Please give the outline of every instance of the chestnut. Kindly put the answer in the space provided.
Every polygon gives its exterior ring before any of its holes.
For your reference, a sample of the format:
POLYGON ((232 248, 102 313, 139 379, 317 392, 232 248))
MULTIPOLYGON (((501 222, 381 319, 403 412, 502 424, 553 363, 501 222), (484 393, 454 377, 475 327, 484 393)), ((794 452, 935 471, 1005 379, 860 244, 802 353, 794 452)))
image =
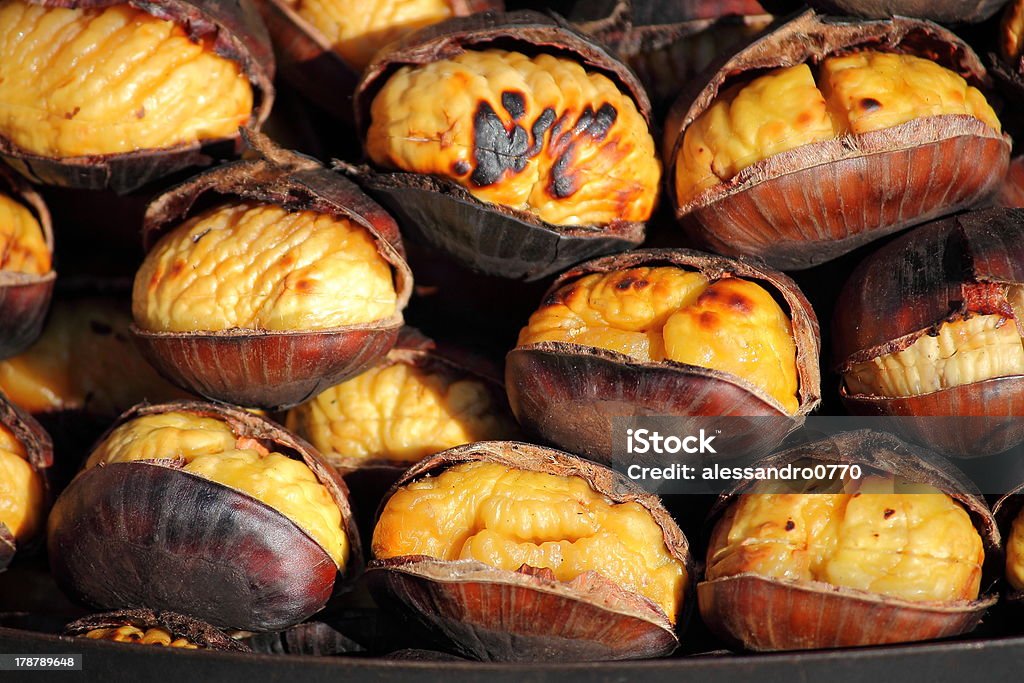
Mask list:
POLYGON ((693 417, 692 424, 708 429, 716 417, 730 422, 720 441, 749 448, 758 443, 765 453, 779 443, 820 401, 819 332, 814 311, 795 283, 786 276, 747 259, 732 259, 683 249, 649 249, 596 259, 568 271, 555 280, 506 358, 506 384, 510 404, 519 422, 553 444, 605 464, 611 464, 613 451, 612 423, 615 418, 651 415, 693 417), (749 432, 742 429, 736 416, 766 418, 753 421, 749 432))
POLYGON ((273 100, 273 56, 269 38, 252 1, 166 0, 145 3, 110 0, 10 0, 0 8, 0 94, 5 113, 0 119, 0 156, 32 182, 89 189, 112 189, 123 194, 186 167, 211 164, 214 159, 238 152, 240 127, 258 128, 269 113, 273 100), (124 66, 130 62, 135 68, 126 74, 124 66))
POLYGON ((64 635, 96 640, 185 649, 201 649, 243 652, 251 652, 249 647, 219 629, 197 619, 173 612, 144 609, 127 609, 87 616, 69 623, 65 628, 64 635))
POLYGON ((45 202, 28 184, 0 164, 0 359, 20 353, 39 336, 49 306, 56 277, 52 264, 54 246, 51 219, 45 202))
POLYGON ((985 559, 998 557, 1000 536, 991 512, 972 484, 946 462, 891 435, 864 430, 843 433, 776 454, 757 464, 767 467, 831 465, 857 465, 861 470, 785 481, 747 481, 719 499, 710 517, 715 523, 707 553, 705 579, 696 586, 701 617, 714 633, 737 646, 758 651, 849 647, 935 639, 972 631, 997 597, 981 594, 985 559))
POLYGON ((361 529, 372 530, 373 517, 383 495, 405 470, 417 461, 452 447, 476 441, 515 438, 520 432, 511 413, 499 372, 484 360, 455 348, 439 346, 413 328, 403 328, 395 348, 369 370, 321 393, 287 412, 286 427, 309 441, 346 480, 361 529))
POLYGON ((157 197, 147 210, 143 228, 150 251, 135 277, 133 293, 133 332, 144 355, 160 373, 179 386, 209 399, 276 410, 290 407, 370 367, 394 345, 412 286, 412 275, 404 259, 399 231, 392 218, 348 181, 307 157, 275 148, 264 136, 249 139, 262 158, 234 163, 205 172, 157 197))
POLYGON ((682 93, 666 122, 665 148, 669 193, 684 231, 696 244, 720 253, 756 255, 783 270, 807 268, 831 260, 879 237, 978 204, 996 190, 1007 169, 1011 142, 981 90, 989 81, 986 70, 971 48, 949 31, 929 22, 900 17, 873 21, 832 20, 808 10, 713 67, 710 82, 682 93))
POLYGON ((684 613, 692 567, 686 538, 655 496, 639 491, 631 482, 600 466, 552 449, 508 441, 475 443, 442 452, 413 466, 396 484, 383 503, 373 537, 373 560, 367 569, 367 580, 381 603, 397 605, 449 639, 457 652, 476 659, 500 661, 559 661, 640 658, 670 654, 678 644, 676 626, 684 613))
POLYGON ((33 418, 13 404, 0 391, 0 502, 0 572, 7 568, 18 550, 31 549, 39 541, 45 526, 46 511, 49 503, 46 471, 53 463, 52 443, 47 433, 33 418))
POLYGON ((51 570, 59 586, 71 597, 99 609, 142 608, 177 611, 220 627, 255 631, 278 630, 302 621, 322 608, 335 588, 338 574, 357 574, 361 565, 360 543, 351 516, 344 482, 310 445, 269 420, 238 408, 193 402, 138 406, 125 413, 96 445, 81 472, 57 499, 49 519, 48 544, 51 570))
POLYGON ((839 15, 883 19, 897 15, 954 24, 981 22, 991 17, 1005 4, 1006 0, 764 0, 763 4, 773 11, 787 13, 795 10, 806 4, 825 13, 839 15))
POLYGON ((379 53, 367 69, 356 91, 356 119, 366 154, 380 172, 363 176, 363 186, 394 212, 407 233, 477 272, 514 279, 536 280, 595 255, 625 250, 640 243, 658 197, 661 170, 651 133, 650 105, 641 85, 629 69, 598 44, 550 16, 524 11, 456 18, 416 32, 379 53))
POLYGON ((501 0, 337 0, 255 0, 273 39, 280 75, 308 98, 335 116, 347 121, 352 119, 352 95, 362 72, 380 48, 417 29, 456 16, 504 8, 501 0))
POLYGON ((1004 589, 1004 600, 1018 606, 1024 598, 1024 494, 1024 482, 1015 486, 997 500, 993 507, 993 513, 997 522, 1005 543, 1003 574, 1005 580, 1004 589))
POLYGON ((1024 208, 1024 156, 1019 155, 1012 158, 1005 177, 995 198, 994 205, 1009 208, 1024 208))
POLYGON ((1015 209, 989 209, 964 213, 917 228, 873 253, 854 271, 840 293, 832 326, 835 368, 842 376, 840 395, 846 408, 855 415, 901 415, 895 425, 915 441, 957 457, 975 457, 1002 452, 1024 441, 1024 425, 1017 416, 1024 415, 1024 353, 1021 316, 1024 299, 1024 211, 1015 209))
POLYGON ((635 71, 657 107, 667 107, 689 81, 700 74, 719 55, 733 51, 766 28, 774 19, 757 0, 699 0, 688 2, 672 0, 597 0, 576 3, 568 17, 579 29, 615 49, 617 55, 635 71))

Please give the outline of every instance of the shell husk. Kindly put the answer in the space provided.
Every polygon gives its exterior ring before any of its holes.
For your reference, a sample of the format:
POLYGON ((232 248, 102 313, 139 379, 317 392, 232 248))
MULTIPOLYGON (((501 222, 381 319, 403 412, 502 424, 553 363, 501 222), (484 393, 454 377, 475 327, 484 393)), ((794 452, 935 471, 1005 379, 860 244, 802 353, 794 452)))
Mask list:
POLYGON ((243 652, 251 652, 249 647, 213 626, 188 616, 169 611, 155 611, 147 609, 126 609, 83 617, 68 624, 64 630, 64 635, 83 637, 89 632, 96 629, 107 629, 130 625, 143 630, 158 628, 165 630, 174 638, 183 638, 203 649, 243 652))

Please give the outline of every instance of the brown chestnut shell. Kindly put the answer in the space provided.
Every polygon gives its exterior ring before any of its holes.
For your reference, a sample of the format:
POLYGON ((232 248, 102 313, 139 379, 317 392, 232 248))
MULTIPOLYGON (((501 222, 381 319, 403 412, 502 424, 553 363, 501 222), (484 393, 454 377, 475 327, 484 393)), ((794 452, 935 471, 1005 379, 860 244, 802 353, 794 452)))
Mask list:
POLYGON ((191 617, 171 611, 155 611, 147 609, 126 609, 91 615, 72 621, 65 628, 64 635, 82 637, 95 629, 114 629, 128 625, 144 630, 155 628, 163 629, 174 638, 182 638, 202 649, 242 652, 252 651, 246 644, 228 635, 216 627, 191 617))
MULTIPOLYGON (((424 556, 405 556, 372 561, 367 570, 368 584, 380 602, 396 604, 445 636, 459 653, 484 661, 582 661, 655 657, 669 654, 679 645, 675 626, 661 608, 645 597, 624 589, 595 572, 588 572, 569 583, 557 581, 550 570, 524 566, 516 571, 501 570, 475 560, 444 561, 424 556)), ((672 555, 685 564, 689 578, 694 569, 687 539, 655 496, 643 492, 612 471, 561 451, 518 442, 496 441, 471 444, 444 451, 415 465, 395 484, 381 508, 399 487, 462 462, 487 461, 517 469, 584 478, 593 489, 616 503, 635 502, 647 509, 664 533, 665 544, 672 555)), ((681 624, 687 611, 681 607, 678 615, 681 624)))
MULTIPOLYGON (((279 630, 306 619, 323 607, 336 588, 339 569, 326 550, 282 513, 238 490, 181 470, 180 460, 135 461, 95 466, 80 473, 58 498, 50 515, 48 545, 51 570, 62 590, 79 601, 101 609, 140 608, 177 611, 221 627, 257 631, 279 630)), ((350 549, 345 576, 358 575, 362 565, 361 545, 349 506, 347 489, 340 477, 309 444, 266 419, 241 409, 215 404, 185 401, 158 405, 139 405, 123 414, 107 434, 122 423, 144 416, 181 410, 224 421, 240 436, 267 441, 273 448, 299 456, 326 488, 340 510, 350 549)))
MULTIPOLYGON (((984 595, 973 601, 939 602, 916 602, 819 582, 796 582, 743 573, 698 583, 698 603, 702 619, 717 636, 746 649, 758 651, 852 647, 929 640, 969 632, 979 624, 986 610, 997 602, 994 594, 984 595)), ((828 463, 861 465, 864 469, 934 486, 960 503, 969 514, 982 539, 986 554, 986 573, 994 575, 1000 556, 1000 534, 991 511, 972 483, 947 462, 929 452, 905 443, 889 434, 861 430, 841 434, 776 453, 756 464, 766 467, 779 466, 805 459, 828 463)), ((755 482, 745 481, 718 499, 709 516, 709 524, 715 521, 738 496, 748 492, 755 482)))
POLYGON ((396 314, 382 320, 319 330, 274 332, 246 329, 177 333, 142 330, 137 325, 131 328, 142 352, 160 373, 178 386, 213 400, 275 410, 291 407, 367 369, 395 344, 412 288, 412 273, 407 265, 397 225, 387 213, 349 181, 307 157, 275 148, 264 136, 246 136, 264 158, 231 163, 203 173, 157 197, 148 208, 144 223, 144 238, 149 249, 162 231, 181 221, 204 194, 237 197, 279 205, 291 211, 309 210, 349 220, 366 229, 377 243, 379 253, 393 268, 397 297, 396 314))
MULTIPOLYGON (((25 448, 28 462, 32 469, 41 476, 45 496, 49 497, 49 481, 47 477, 47 471, 54 463, 52 442, 46 430, 31 416, 9 401, 4 394, 0 391, 0 425, 8 429, 11 433, 25 448)), ((33 550, 41 538, 29 540, 26 549, 18 546, 12 533, 4 523, 0 522, 0 573, 7 568, 17 552, 33 550)), ((43 502, 48 508, 49 499, 43 502)))
POLYGON ((905 228, 975 205, 997 189, 1008 167, 1011 139, 967 114, 921 117, 895 127, 804 145, 759 161, 681 205, 675 195, 676 158, 687 128, 710 106, 726 81, 740 74, 820 60, 829 55, 858 48, 873 48, 925 56, 963 76, 970 84, 986 89, 990 81, 983 64, 967 44, 942 27, 926 21, 897 17, 888 20, 856 21, 826 18, 808 10, 708 70, 715 74, 707 84, 696 83, 676 100, 665 127, 666 179, 676 214, 688 236, 698 244, 720 253, 757 255, 782 270, 807 268, 835 258, 873 240, 905 228), (969 165, 958 162, 967 157, 973 160, 969 165))
MULTIPOLYGON (((837 372, 843 373, 856 363, 904 349, 945 322, 969 313, 999 313, 1014 318, 1002 286, 1024 283, 1024 209, 988 209, 969 212, 932 222, 894 240, 867 258, 852 274, 840 293, 833 322, 833 356, 837 372)), ((904 417, 897 422, 909 438, 955 457, 977 457, 1002 452, 1024 441, 1024 425, 1017 416, 1024 415, 1024 376, 1012 375, 952 387, 921 395, 902 397, 853 395, 842 385, 839 393, 846 408, 855 415, 892 415, 904 417), (959 416, 962 420, 928 420, 927 416, 959 416)))
MULTIPOLYGON (((299 15, 288 0, 255 0, 273 41, 279 74, 306 97, 334 116, 345 121, 351 121, 353 116, 352 95, 360 79, 360 70, 349 63, 331 47, 330 40, 308 21, 299 15)), ((464 16, 489 10, 501 11, 504 6, 503 0, 448 0, 453 16, 464 16)))
MULTIPOLYGON (((546 277, 588 258, 637 246, 644 240, 645 226, 639 222, 616 221, 606 226, 557 226, 545 223, 531 213, 478 200, 459 185, 444 178, 405 172, 364 172, 359 182, 397 216, 408 235, 446 254, 465 267, 490 275, 530 281, 546 277)), ((377 55, 364 73, 355 94, 355 113, 360 139, 364 140, 369 126, 371 102, 389 78, 400 66, 427 64, 453 56, 467 49, 484 49, 495 46, 530 54, 545 50, 575 58, 589 70, 605 74, 633 99, 648 124, 652 123, 650 102, 638 78, 604 47, 575 30, 558 17, 524 10, 501 14, 491 12, 448 20, 415 32, 377 55)))
POLYGON ((775 399, 743 378, 716 370, 671 361, 643 362, 613 351, 561 342, 544 342, 516 347, 507 354, 505 380, 511 406, 519 422, 551 443, 606 465, 611 463, 613 455, 613 419, 657 415, 692 417, 694 426, 706 428, 720 416, 730 426, 719 443, 729 443, 747 452, 755 445, 766 452, 780 443, 820 403, 819 330, 816 316, 805 296, 790 278, 749 259, 723 257, 685 249, 646 249, 592 260, 566 272, 554 281, 544 298, 582 276, 644 266, 670 265, 700 272, 711 280, 732 276, 756 280, 785 302, 792 323, 797 352, 799 411, 789 416, 775 399), (752 420, 749 432, 739 428, 738 417, 767 418, 752 420))
POLYGON ((806 0, 806 2, 789 0, 764 0, 763 5, 772 10, 782 12, 791 12, 806 4, 824 13, 845 16, 855 16, 876 19, 884 19, 896 15, 930 20, 941 23, 975 23, 983 21, 991 17, 1005 4, 1007 0, 806 0))
MULTIPOLYGON (((237 155, 241 145, 241 138, 237 135, 230 138, 216 139, 158 149, 147 149, 126 153, 59 158, 43 156, 27 152, 0 135, 0 158, 34 183, 94 190, 111 189, 119 193, 126 193, 172 173, 191 167, 211 165, 216 159, 237 155)), ((180 24, 193 40, 210 38, 218 55, 238 62, 253 86, 257 99, 248 127, 257 131, 269 114, 274 100, 274 58, 269 36, 256 8, 250 0, 227 2, 216 0, 166 0, 152 1, 132 0, 128 3, 154 16, 180 24)), ((27 0, 36 5, 77 9, 101 8, 120 3, 124 0, 27 0)))
MULTIPOLYGON (((0 270, 0 359, 16 355, 30 346, 40 335, 49 306, 56 278, 56 271, 52 268, 47 274, 39 275, 0 270)), ((0 163, 0 189, 26 206, 38 221, 51 256, 54 250, 54 240, 51 217, 43 198, 22 179, 0 163)))

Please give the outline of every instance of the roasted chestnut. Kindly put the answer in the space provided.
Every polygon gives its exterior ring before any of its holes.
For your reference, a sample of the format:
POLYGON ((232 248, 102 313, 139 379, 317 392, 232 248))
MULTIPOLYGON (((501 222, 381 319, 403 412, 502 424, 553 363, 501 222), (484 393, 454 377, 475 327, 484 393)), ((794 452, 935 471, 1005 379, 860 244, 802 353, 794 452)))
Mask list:
POLYGON ((263 159, 238 162, 205 172, 155 199, 147 211, 144 230, 152 246, 136 276, 133 293, 134 332, 144 355, 168 380, 208 398, 251 407, 288 408, 370 367, 394 345, 412 286, 411 272, 405 262, 395 221, 351 183, 308 158, 273 147, 264 137, 251 138, 263 159), (205 209, 190 213, 199 200, 205 200, 205 209))
POLYGON ((36 421, 13 404, 0 391, 0 572, 7 567, 17 551, 36 542, 44 531, 48 494, 48 483, 44 472, 53 462, 52 445, 48 435, 36 421))
POLYGON ((650 131, 650 105, 635 75, 602 47, 553 18, 524 10, 503 15, 486 14, 450 20, 410 35, 376 57, 366 71, 356 93, 356 115, 367 156, 383 173, 364 176, 365 187, 396 214, 406 231, 472 269, 489 274, 518 279, 538 279, 594 255, 627 249, 640 243, 657 200, 661 170, 650 131))
POLYGON ((613 48, 618 56, 635 70, 656 105, 669 105, 688 82, 699 74, 719 55, 733 51, 767 27, 774 19, 757 0, 700 0, 685 2, 674 0, 584 0, 575 4, 569 17, 579 29, 613 48))
POLYGON ((943 23, 972 23, 984 21, 992 16, 1005 4, 1006 0, 764 0, 763 4, 772 11, 787 12, 795 10, 806 4, 823 12, 845 16, 853 16, 882 19, 894 16, 904 16, 930 20, 943 23))
POLYGON ((706 577, 697 587, 699 610, 706 624, 719 636, 752 651, 849 647, 940 638, 972 631, 997 597, 981 595, 986 552, 997 557, 1000 537, 991 513, 973 485, 947 463, 888 434, 863 431, 844 433, 771 456, 761 463, 765 468, 786 466, 855 465, 861 469, 856 477, 838 470, 835 477, 746 482, 720 499, 711 515, 716 521, 707 553, 706 577))
POLYGON ((56 276, 52 265, 54 244, 50 215, 42 198, 23 181, 5 167, 0 166, 0 359, 19 353, 31 344, 40 334, 49 305, 56 276))
POLYGON ((1014 487, 998 499, 992 509, 1005 542, 1004 576, 1005 580, 1004 595, 1007 602, 1018 604, 1024 599, 1024 494, 1024 482, 1014 487))
POLYGON ((110 0, 9 0, 0 9, 0 97, 4 112, 0 119, 0 156, 35 183, 127 192, 170 173, 236 153, 241 126, 257 129, 269 113, 273 99, 273 58, 270 40, 251 1, 165 0, 144 3, 110 0))
POLYGON ((857 22, 824 18, 808 10, 717 65, 710 83, 682 94, 666 123, 666 165, 675 212, 691 240, 718 253, 757 255, 781 269, 801 269, 825 262, 879 237, 980 202, 997 189, 1009 164, 1010 140, 979 87, 989 83, 985 67, 967 44, 937 24, 905 18, 857 22))
POLYGON ((361 74, 375 53, 382 47, 415 30, 454 17, 489 10, 503 10, 503 0, 321 0, 256 0, 273 39, 281 75, 306 96, 336 116, 350 121, 352 116, 352 95, 361 74))
POLYGON ((991 209, 965 213, 921 226, 875 252, 853 272, 840 294, 833 322, 834 361, 842 376, 841 397, 848 410, 857 415, 904 415, 896 424, 912 439, 953 456, 974 457, 1002 452, 1024 441, 1024 425, 1017 416, 1024 415, 1024 352, 1021 317, 1024 309, 1024 210, 991 209), (948 419, 910 419, 923 416, 944 416, 948 419))
POLYGON ((995 54, 990 55, 991 69, 1002 92, 1009 100, 1007 110, 1007 125, 1016 137, 1021 133, 1021 117, 1013 115, 1024 100, 1024 0, 1013 0, 1007 4, 1000 23, 995 54))
POLYGON ((228 651, 249 652, 249 647, 215 627, 193 618, 173 612, 165 611, 156 612, 148 609, 129 609, 92 615, 79 619, 67 625, 65 635, 115 642, 185 649, 204 649, 228 651))
MULTIPOLYGON (((650 249, 585 262, 557 278, 520 334, 518 344, 506 358, 506 383, 510 404, 519 422, 552 443, 605 464, 611 463, 613 418, 649 415, 693 416, 703 428, 711 428, 708 419, 763 416, 777 419, 756 422, 756 440, 770 451, 820 403, 819 328, 812 308, 792 279, 748 260, 721 257, 688 250, 650 249)), ((747 439, 733 418, 724 438, 747 439)))
POLYGON ((352 522, 344 483, 311 446, 265 418, 232 407, 190 402, 136 407, 124 414, 93 450, 82 471, 57 499, 49 521, 48 547, 52 573, 63 590, 81 602, 103 609, 132 608, 171 609, 219 626, 255 631, 278 630, 304 620, 323 607, 334 589, 338 574, 357 574, 361 566, 359 540, 352 522))
POLYGON ((400 479, 383 504, 373 536, 373 559, 366 576, 381 601, 396 603, 451 640, 451 646, 462 654, 484 660, 595 660, 653 657, 670 653, 678 646, 677 623, 683 616, 692 570, 687 540, 658 501, 609 470, 561 452, 518 442, 482 442, 447 450, 414 466, 400 479))

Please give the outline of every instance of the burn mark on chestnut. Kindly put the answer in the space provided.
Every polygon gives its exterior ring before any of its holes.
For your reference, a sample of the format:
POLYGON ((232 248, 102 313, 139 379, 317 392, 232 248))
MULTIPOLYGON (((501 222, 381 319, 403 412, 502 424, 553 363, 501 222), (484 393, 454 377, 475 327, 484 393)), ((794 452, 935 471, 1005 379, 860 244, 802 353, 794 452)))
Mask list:
POLYGON ((886 508, 884 511, 883 515, 885 519, 889 519, 891 517, 895 514, 895 510, 890 508, 886 508))
POLYGON ((470 164, 463 160, 457 160, 453 165, 453 171, 458 175, 464 175, 468 173, 473 169, 470 164))
POLYGON ((549 107, 544 110, 534 123, 531 129, 534 141, 529 154, 533 156, 539 153, 543 145, 544 136, 549 128, 554 124, 556 117, 554 110, 549 107))
POLYGON ((868 112, 872 112, 877 110, 881 108, 881 102, 873 98, 863 98, 860 103, 861 108, 868 112))
POLYGON ((791 519, 786 522, 785 526, 785 530, 788 531, 792 531, 795 527, 796 526, 793 520, 791 519))
POLYGON ((501 97, 503 108, 509 113, 513 120, 517 121, 523 117, 525 113, 525 100, 522 93, 515 91, 504 91, 501 97))
POLYGON ((507 170, 521 172, 526 166, 529 143, 527 132, 523 127, 516 125, 508 132, 503 122, 488 102, 482 102, 477 109, 474 122, 474 137, 475 157, 477 165, 470 180, 477 186, 486 186, 498 182, 507 170))

